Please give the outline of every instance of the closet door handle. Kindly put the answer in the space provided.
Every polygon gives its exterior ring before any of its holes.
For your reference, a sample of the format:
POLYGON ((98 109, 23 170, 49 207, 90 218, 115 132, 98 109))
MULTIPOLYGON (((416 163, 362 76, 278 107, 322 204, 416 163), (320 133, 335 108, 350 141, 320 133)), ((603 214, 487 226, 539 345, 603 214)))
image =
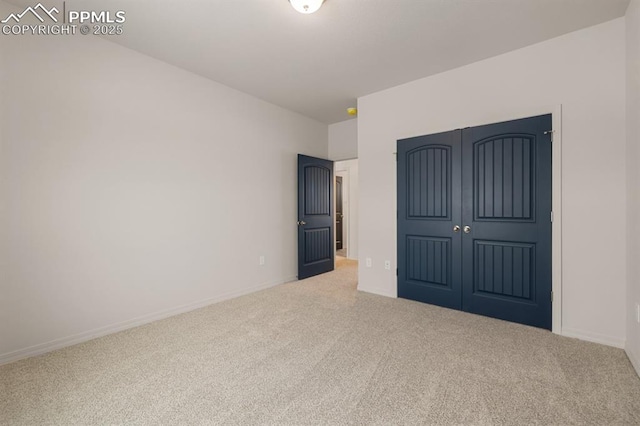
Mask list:
POLYGON ((471 227, 469 226, 464 226, 464 229, 463 230, 465 234, 469 234, 471 231, 471 227))
POLYGON ((462 228, 458 225, 455 225, 453 228, 454 233, 458 233, 461 229, 462 228))

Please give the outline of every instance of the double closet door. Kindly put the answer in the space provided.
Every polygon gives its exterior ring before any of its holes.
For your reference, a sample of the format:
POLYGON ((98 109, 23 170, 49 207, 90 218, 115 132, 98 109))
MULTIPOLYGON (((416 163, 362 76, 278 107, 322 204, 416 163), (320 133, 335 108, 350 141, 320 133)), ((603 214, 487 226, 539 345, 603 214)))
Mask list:
POLYGON ((535 117, 423 136, 398 141, 398 296, 405 298, 548 329, 551 329, 551 224, 552 218, 551 143, 552 115, 535 117))

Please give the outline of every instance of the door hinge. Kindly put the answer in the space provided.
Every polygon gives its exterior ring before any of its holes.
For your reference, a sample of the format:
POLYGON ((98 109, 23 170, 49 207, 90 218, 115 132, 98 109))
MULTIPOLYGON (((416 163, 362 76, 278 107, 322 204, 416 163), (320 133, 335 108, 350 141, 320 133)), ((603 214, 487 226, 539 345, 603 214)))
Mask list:
POLYGON ((398 161, 398 157, 397 152, 394 152, 393 155, 395 156, 395 160, 398 161))
POLYGON ((555 301, 554 300, 554 294, 552 290, 551 292, 551 302, 555 301))
POLYGON ((398 276, 398 268, 396 268, 396 276, 398 276))
POLYGON ((550 131, 545 131, 544 134, 545 135, 549 134, 550 136, 551 142, 553 142, 553 140, 554 130, 548 130, 550 131))
POLYGON ((550 213, 550 220, 553 224, 554 218, 554 214, 552 210, 550 213))

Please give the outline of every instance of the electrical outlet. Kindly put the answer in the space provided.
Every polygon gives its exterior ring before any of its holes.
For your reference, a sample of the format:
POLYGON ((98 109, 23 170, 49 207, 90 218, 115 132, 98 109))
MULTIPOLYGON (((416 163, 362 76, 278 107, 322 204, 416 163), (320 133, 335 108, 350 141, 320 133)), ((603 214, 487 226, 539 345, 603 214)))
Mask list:
POLYGON ((384 264, 385 270, 390 270, 391 268, 391 263, 388 259, 384 264))
POLYGON ((265 265, 265 256, 260 256, 259 259, 259 265, 265 265))
POLYGON ((365 263, 366 263, 366 267, 372 267, 372 259, 370 258, 366 258, 365 263))

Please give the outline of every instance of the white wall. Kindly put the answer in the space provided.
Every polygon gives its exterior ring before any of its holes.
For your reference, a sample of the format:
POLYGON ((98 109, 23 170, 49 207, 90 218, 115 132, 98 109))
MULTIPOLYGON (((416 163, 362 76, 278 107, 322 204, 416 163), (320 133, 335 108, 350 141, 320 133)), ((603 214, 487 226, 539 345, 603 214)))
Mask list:
POLYGON ((357 158, 357 119, 352 119, 336 123, 329 125, 328 132, 328 145, 329 159, 335 161, 352 159, 357 158))
MULTIPOLYGON (((3 195, 6 193, 6 179, 3 165, 5 161, 5 129, 3 117, 4 115, 4 106, 7 98, 3 82, 5 79, 6 55, 4 43, 2 37, 0 37, 0 323, 7 324, 10 320, 4 316, 2 311, 7 302, 5 302, 6 297, 5 285, 7 276, 8 264, 8 245, 7 229, 5 225, 5 219, 7 212, 7 201, 3 195)), ((0 13, 2 13, 2 19, 4 19, 4 3, 0 1, 0 13)), ((0 343, 5 339, 3 332, 0 330, 0 343)))
POLYGON ((626 321, 626 230, 623 225, 626 219, 625 163, 625 21, 622 18, 467 66, 360 98, 358 102, 358 154, 360 170, 360 209, 368 213, 360 216, 360 256, 373 258, 372 268, 367 268, 362 261, 359 268, 359 289, 391 296, 396 296, 396 163, 394 153, 398 139, 520 117, 523 111, 562 105, 562 120, 563 298, 562 333, 619 346, 624 346, 626 321), (384 260, 392 260, 392 271, 384 271, 384 260))
MULTIPOLYGON (((296 278, 296 153, 327 158, 327 126, 96 37, 78 35, 74 37, 1 37, 0 49, 5 59, 0 77, 0 142, 0 207, 0 236, 4 248, 0 292, 0 363, 191 308, 296 278), (258 266, 259 255, 266 256, 266 266, 258 266)), ((0 2, 0 13, 5 17, 8 5, 0 2)))
POLYGON ((346 180, 343 180, 343 210, 345 213, 344 222, 346 226, 343 231, 347 235, 345 239, 347 251, 347 257, 351 259, 358 259, 359 210, 358 159, 352 160, 339 161, 335 163, 335 174, 341 176, 346 180))
POLYGON ((628 268, 627 341, 626 350, 636 369, 640 375, 640 325, 636 318, 636 304, 640 303, 640 139, 640 0, 632 0, 626 13, 627 91, 627 195, 628 199, 627 220, 627 252, 628 268))

